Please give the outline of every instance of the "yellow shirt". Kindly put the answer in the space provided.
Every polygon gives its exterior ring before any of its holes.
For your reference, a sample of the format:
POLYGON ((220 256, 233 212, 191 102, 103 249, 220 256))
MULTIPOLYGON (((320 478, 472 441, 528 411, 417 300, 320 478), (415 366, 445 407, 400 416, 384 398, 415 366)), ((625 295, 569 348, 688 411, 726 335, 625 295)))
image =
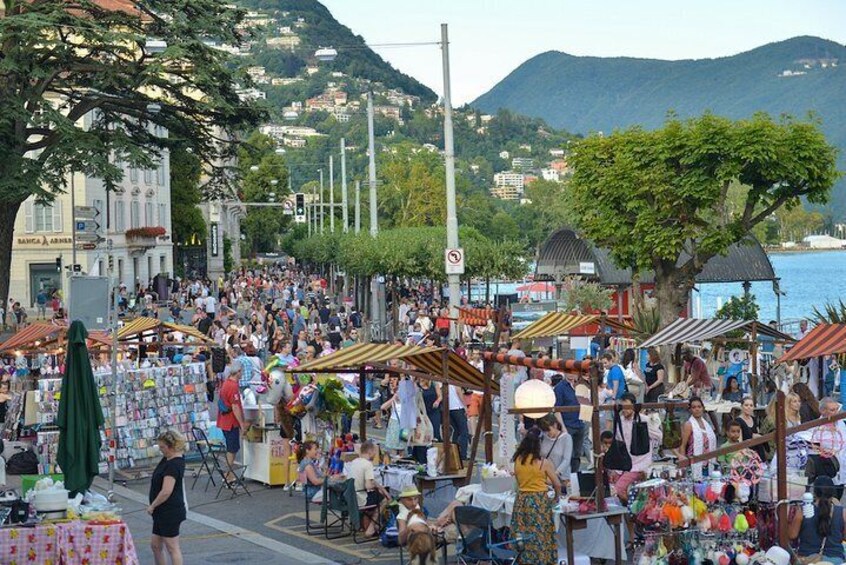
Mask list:
POLYGON ((538 462, 532 458, 527 458, 524 464, 519 457, 514 463, 515 474, 518 486, 518 491, 525 492, 547 492, 546 474, 542 468, 536 464, 538 462))

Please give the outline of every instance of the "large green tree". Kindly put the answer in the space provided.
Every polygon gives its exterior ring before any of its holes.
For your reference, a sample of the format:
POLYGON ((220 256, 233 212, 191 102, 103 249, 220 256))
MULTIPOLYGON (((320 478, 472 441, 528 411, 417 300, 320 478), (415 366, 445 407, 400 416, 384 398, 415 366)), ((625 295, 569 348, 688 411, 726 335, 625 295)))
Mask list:
POLYGON ((240 198, 248 206, 247 215, 241 224, 248 247, 252 253, 278 251, 283 230, 289 225, 291 216, 284 215, 278 206, 250 206, 250 204, 280 204, 289 195, 288 184, 288 171, 285 158, 275 152, 276 143, 266 135, 255 133, 243 143, 238 152, 238 161, 243 181, 240 198))
POLYGON ((232 153, 228 140, 246 125, 258 122, 262 114, 239 97, 238 78, 228 63, 229 55, 205 44, 210 36, 230 44, 239 44, 243 38, 236 28, 244 13, 216 0, 5 0, 5 11, 0 13, 0 242, 0 301, 5 302, 8 289, 14 221, 21 205, 30 195, 47 202, 64 190, 68 171, 79 171, 102 179, 109 190, 123 177, 121 162, 145 169, 153 166, 161 149, 176 143, 188 144, 210 173, 209 193, 224 191, 232 177, 222 165, 232 153))
POLYGON ((173 149, 170 153, 171 199, 172 238, 175 243, 184 243, 188 241, 195 235, 201 239, 205 239, 206 223, 198 206, 202 201, 203 196, 200 184, 202 173, 202 163, 194 154, 180 147, 173 149))
POLYGON ((577 144, 569 161, 575 170, 569 188, 580 229, 595 243, 609 248, 618 265, 654 271, 659 312, 662 326, 672 322, 685 309, 695 278, 709 259, 724 252, 782 207, 798 206, 802 197, 813 203, 824 203, 838 175, 835 165, 836 149, 827 143, 817 124, 785 118, 777 122, 763 113, 737 122, 707 114, 691 120, 669 119, 663 127, 654 131, 632 128, 606 136, 594 135, 577 144), (742 206, 729 210, 728 191, 735 182, 748 187, 742 206))

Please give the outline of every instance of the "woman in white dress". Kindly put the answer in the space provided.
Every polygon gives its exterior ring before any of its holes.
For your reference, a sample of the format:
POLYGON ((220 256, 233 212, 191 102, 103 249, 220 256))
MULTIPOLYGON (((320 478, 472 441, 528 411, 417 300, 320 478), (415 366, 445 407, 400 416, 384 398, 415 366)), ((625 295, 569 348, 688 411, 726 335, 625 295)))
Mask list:
MULTIPOLYGON (((682 428, 682 439, 678 452, 680 460, 700 455, 719 448, 714 430, 705 414, 704 403, 699 397, 691 397, 690 402, 690 410, 691 416, 682 428)), ((690 466, 694 480, 701 480, 703 476, 703 468, 706 463, 697 463, 690 466)))

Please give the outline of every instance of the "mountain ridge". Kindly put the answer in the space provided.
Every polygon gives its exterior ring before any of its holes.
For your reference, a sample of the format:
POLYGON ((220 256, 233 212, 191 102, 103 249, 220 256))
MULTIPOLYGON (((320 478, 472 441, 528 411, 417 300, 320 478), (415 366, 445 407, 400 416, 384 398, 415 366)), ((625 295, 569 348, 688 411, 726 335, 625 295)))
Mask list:
MULTIPOLYGON (((810 113, 818 118, 829 141, 840 148, 839 168, 846 169, 846 106, 843 102, 846 91, 846 47, 832 41, 811 36, 799 36, 782 41, 770 43, 734 55, 716 58, 671 60, 622 57, 586 57, 551 51, 538 54, 520 65, 490 90, 470 104, 482 111, 494 112, 502 108, 545 120, 553 126, 579 133, 598 131, 606 132, 635 125, 651 128, 659 127, 670 113, 685 118, 709 111, 739 120, 761 110, 775 116, 786 114, 802 119, 810 113)), ((832 195, 832 210, 840 218, 846 217, 846 182, 842 178, 832 195)))

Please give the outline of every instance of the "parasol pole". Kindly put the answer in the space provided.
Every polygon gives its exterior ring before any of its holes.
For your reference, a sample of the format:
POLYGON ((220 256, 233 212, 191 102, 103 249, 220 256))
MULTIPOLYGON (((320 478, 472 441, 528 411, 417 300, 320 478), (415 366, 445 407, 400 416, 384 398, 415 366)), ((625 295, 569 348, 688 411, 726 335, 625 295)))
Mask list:
MULTIPOLYGON (((114 501, 114 480, 116 468, 116 455, 117 441, 116 437, 117 389, 117 373, 118 327, 118 291, 113 264, 110 260, 110 285, 112 289, 112 302, 110 306, 110 317, 112 336, 111 359, 111 406, 109 423, 110 433, 106 436, 109 443, 109 486, 108 497, 109 501, 114 501)), ((113 244, 111 239, 108 240, 108 248, 111 254, 113 244)))

